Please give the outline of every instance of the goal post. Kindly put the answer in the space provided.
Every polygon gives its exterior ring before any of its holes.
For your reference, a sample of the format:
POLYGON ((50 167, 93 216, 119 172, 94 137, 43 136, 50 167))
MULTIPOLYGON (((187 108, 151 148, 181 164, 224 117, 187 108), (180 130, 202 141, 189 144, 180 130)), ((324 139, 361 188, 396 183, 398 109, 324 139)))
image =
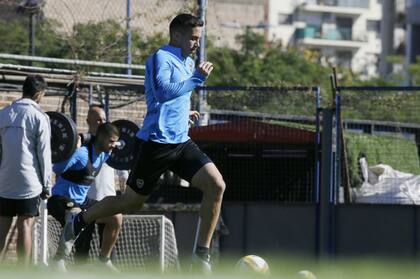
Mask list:
MULTIPOLYGON (((179 270, 179 265, 178 252, 174 228, 172 222, 163 215, 124 215, 122 228, 115 246, 115 256, 113 262, 121 271, 139 269, 149 271, 171 272, 179 270)), ((34 229, 34 262, 39 264, 42 263, 51 262, 52 258, 55 254, 62 229, 59 223, 52 216, 48 216, 47 222, 43 222, 43 213, 37 219, 34 229), (43 243, 43 238, 47 241, 43 243)), ((88 261, 92 261, 98 257, 100 249, 99 237, 98 230, 95 228, 88 261)), ((65 261, 70 265, 74 264, 74 248, 71 254, 65 261)))

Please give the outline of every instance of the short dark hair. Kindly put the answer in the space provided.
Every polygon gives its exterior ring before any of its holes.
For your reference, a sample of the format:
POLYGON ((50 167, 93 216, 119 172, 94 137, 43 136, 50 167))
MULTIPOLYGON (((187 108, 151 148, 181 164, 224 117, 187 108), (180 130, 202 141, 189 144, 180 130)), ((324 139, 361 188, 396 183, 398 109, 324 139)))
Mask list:
POLYGON ((34 97, 37 92, 43 91, 47 89, 47 84, 43 77, 39 75, 28 75, 25 80, 23 84, 23 96, 26 96, 31 98, 34 97))
POLYGON ((105 136, 109 137, 114 136, 114 135, 119 137, 120 135, 120 133, 118 127, 110 122, 105 122, 107 123, 100 124, 97 129, 96 135, 96 139, 97 138, 105 136))
POLYGON ((189 29, 191 29, 195 27, 201 27, 205 24, 204 23, 201 19, 193 15, 189 14, 179 14, 172 20, 170 24, 169 29, 170 34, 173 34, 173 32, 183 32, 189 29))

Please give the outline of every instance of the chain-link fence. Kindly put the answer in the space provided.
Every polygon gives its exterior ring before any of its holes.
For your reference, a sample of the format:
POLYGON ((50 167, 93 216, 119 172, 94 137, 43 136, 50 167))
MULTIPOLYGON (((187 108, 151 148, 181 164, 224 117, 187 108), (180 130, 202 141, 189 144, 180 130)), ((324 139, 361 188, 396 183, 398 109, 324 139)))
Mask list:
POLYGON ((420 204, 420 168, 418 146, 420 142, 420 118, 418 113, 420 106, 420 87, 342 87, 337 104, 341 113, 341 121, 338 117, 337 130, 337 141, 338 145, 336 162, 337 166, 336 170, 337 184, 349 190, 346 195, 352 195, 346 200, 361 203, 406 204, 420 204))
POLYGON ((57 1, 53 0, 24 1, 18 0, 0 0, 1 17, 0 32, 3 42, 0 48, 0 52, 20 54, 27 54, 40 56, 126 63, 128 58, 128 52, 130 48, 132 63, 137 64, 143 64, 146 57, 161 44, 168 41, 168 28, 170 20, 179 12, 194 12, 198 9, 196 1, 190 0, 92 0, 88 1, 76 0, 57 1))
MULTIPOLYGON (((198 14, 200 9, 205 13, 208 45, 239 47, 236 36, 246 34, 251 30, 262 34, 268 27, 265 23, 267 12, 266 1, 243 1, 151 0, 40 0, 36 1, 0 0, 0 35, 4 43, 0 45, 0 53, 25 54, 46 57, 125 63, 131 58, 133 64, 144 64, 146 57, 162 44, 168 42, 168 24, 176 14, 183 12, 198 14)), ((316 143, 316 90, 312 88, 275 88, 215 89, 207 88, 207 100, 195 98, 193 108, 203 113, 201 123, 223 131, 223 125, 231 125, 234 130, 246 129, 247 133, 256 134, 257 140, 241 143, 239 150, 234 142, 226 143, 230 151, 221 154, 220 143, 215 150, 208 150, 223 169, 228 184, 238 185, 244 181, 227 178, 236 170, 228 162, 237 160, 250 175, 255 170, 242 191, 226 195, 230 199, 292 201, 312 201, 316 169, 316 143), (254 152, 255 159, 234 157, 244 152, 248 156, 254 152), (274 185, 261 187, 262 192, 251 192, 261 183, 274 185), (270 142, 265 142, 265 131, 270 131, 270 142), (281 176, 276 173, 276 168, 281 168, 281 176), (246 186, 251 191, 247 194, 246 186)), ((104 72, 110 72, 112 68, 100 67, 96 64, 85 65, 43 60, 33 61, 28 60, 18 61, 2 57, 0 71, 6 76, 1 85, 1 90, 10 94, 1 96, 3 105, 20 95, 20 87, 24 74, 42 71, 51 87, 41 106, 46 110, 62 111, 73 116, 81 133, 86 131, 86 115, 89 104, 103 104, 109 120, 128 119, 141 125, 146 111, 143 92, 144 68, 133 69, 134 76, 117 76, 127 72, 126 68, 113 69, 111 76, 104 76, 104 72), (17 66, 6 63, 21 64, 17 66)), ((199 196, 194 194, 184 200, 198 200, 199 196)))
MULTIPOLYGON (((190 130, 190 135, 213 160, 220 169, 229 187, 224 199, 234 201, 251 201, 266 200, 286 202, 315 201, 318 184, 318 175, 319 121, 318 114, 320 93, 318 88, 297 87, 293 88, 247 87, 207 87, 205 103, 200 127, 197 122, 190 130)), ((43 98, 41 105, 45 111, 60 111, 70 115, 76 120, 78 132, 87 132, 86 117, 89 104, 101 104, 105 107, 109 120, 127 119, 141 126, 146 110, 142 85, 129 79, 124 82, 107 84, 103 79, 99 85, 95 80, 74 79, 70 82, 61 80, 54 76, 45 75, 50 85, 47 96, 43 98)), ((161 182, 161 189, 152 197, 151 201, 168 203, 177 202, 200 202, 200 192, 188 189, 175 186, 186 186, 184 182, 167 174, 161 182)), ((4 73, 8 80, 0 82, 1 98, 0 107, 7 105, 13 100, 21 97, 21 85, 27 73, 23 71, 19 73, 4 73)), ((198 95, 193 93, 192 109, 198 109, 198 95)))
MULTIPOLYGON (((302 87, 290 88, 248 87, 208 87, 203 89, 207 92, 206 111, 202 116, 204 120, 204 126, 195 126, 190 129, 190 136, 215 163, 221 172, 227 185, 227 189, 224 196, 224 201, 266 201, 289 202, 309 202, 316 201, 318 164, 317 154, 319 135, 319 129, 317 113, 319 106, 319 92, 317 88, 306 88, 302 87)), ((155 198, 163 202, 186 201, 200 201, 200 193, 196 191, 176 189, 174 185, 181 185, 188 186, 182 181, 172 176, 162 182, 161 189, 155 194, 155 198)), ((198 100, 194 105, 198 107, 198 100)))
MULTIPOLYGON (((46 80, 49 86, 46 95, 41 102, 42 108, 46 111, 58 111, 70 115, 76 123, 78 128, 78 132, 87 132, 87 126, 86 119, 89 106, 94 104, 103 106, 106 110, 109 121, 114 121, 120 119, 128 119, 141 125, 146 110, 144 100, 142 80, 133 78, 127 79, 113 79, 87 76, 83 77, 70 75, 40 73, 46 80)), ((0 84, 0 109, 14 100, 21 97, 23 81, 30 72, 25 70, 12 70, 2 68, 0 72, 3 78, 0 84)))
MULTIPOLYGON (((265 11, 264 1, 228 1, 164 0, 32 0, 0 0, 0 36, 2 40, 0 47, 0 53, 27 54, 34 56, 39 56, 125 63, 130 61, 134 64, 144 64, 145 58, 162 44, 168 42, 168 28, 170 20, 178 13, 192 13, 198 15, 201 2, 201 9, 206 15, 207 33, 210 44, 220 46, 239 47, 236 41, 237 35, 245 34, 247 30, 263 33, 266 27, 264 23, 265 11)), ((45 65, 40 62, 33 65, 45 65)))

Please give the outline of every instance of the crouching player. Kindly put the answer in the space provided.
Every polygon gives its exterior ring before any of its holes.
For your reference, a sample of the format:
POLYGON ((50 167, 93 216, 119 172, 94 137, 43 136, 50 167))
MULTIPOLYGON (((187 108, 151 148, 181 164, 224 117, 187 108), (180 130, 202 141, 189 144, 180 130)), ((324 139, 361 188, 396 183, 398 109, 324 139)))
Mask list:
MULTIPOLYGON (((119 131, 117 127, 110 123, 99 124, 93 143, 89 143, 78 148, 72 156, 67 160, 54 164, 53 170, 58 176, 55 184, 52 190, 52 196, 48 201, 48 212, 64 227, 66 220, 71 214, 81 212, 89 203, 87 196, 89 189, 99 172, 102 166, 109 157, 111 151, 117 144, 119 137, 119 131)), ((55 258, 60 268, 65 270, 64 257, 70 254, 72 248, 68 245, 59 245, 55 258)), ((100 257, 108 260, 104 264, 109 267, 113 267, 108 257, 100 257)), ((101 251, 100 256, 104 256, 101 251)))

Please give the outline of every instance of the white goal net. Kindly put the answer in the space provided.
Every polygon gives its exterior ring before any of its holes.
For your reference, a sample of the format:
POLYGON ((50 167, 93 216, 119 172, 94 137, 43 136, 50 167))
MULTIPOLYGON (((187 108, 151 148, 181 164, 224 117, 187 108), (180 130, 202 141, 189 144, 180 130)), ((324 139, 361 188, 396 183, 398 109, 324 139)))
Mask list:
MULTIPOLYGON (((149 271, 154 271, 159 270, 163 272, 173 271, 177 271, 179 267, 178 253, 174 229, 171 221, 162 215, 125 215, 123 218, 123 225, 118 238, 115 248, 115 254, 112 262, 122 271, 137 269, 149 271)), ((61 225, 52 217, 49 215, 46 228, 46 244, 43 245, 43 235, 42 217, 38 218, 34 228, 34 262, 50 261, 56 252, 61 232, 61 225)), ((98 257, 100 247, 98 231, 96 227, 91 244, 91 248, 89 254, 89 260, 93 260, 98 257)), ((68 264, 74 264, 74 249, 70 256, 65 259, 68 264)))

